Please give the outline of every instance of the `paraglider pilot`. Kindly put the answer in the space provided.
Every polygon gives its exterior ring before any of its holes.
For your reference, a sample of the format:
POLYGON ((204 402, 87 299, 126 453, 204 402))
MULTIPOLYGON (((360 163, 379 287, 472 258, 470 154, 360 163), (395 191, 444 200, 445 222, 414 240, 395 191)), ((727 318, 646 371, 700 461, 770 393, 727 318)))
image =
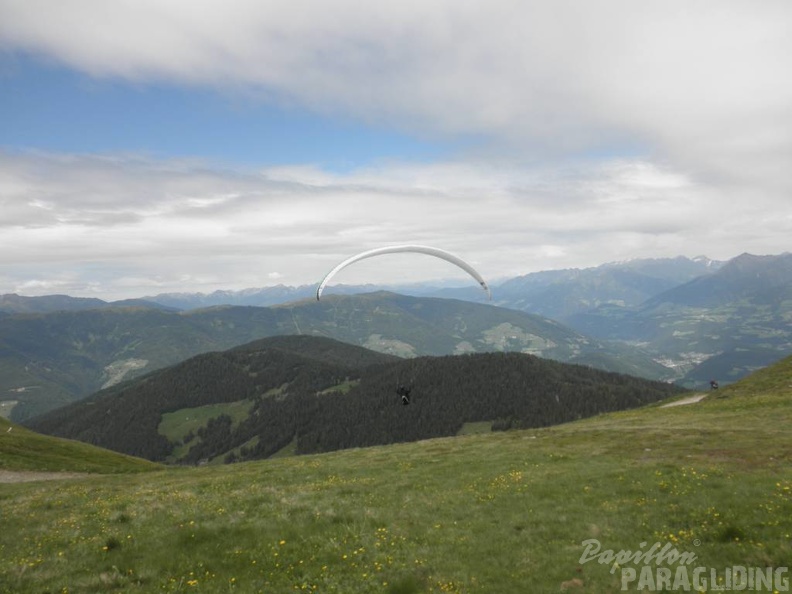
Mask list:
POLYGON ((411 389, 404 386, 400 385, 397 390, 397 394, 401 397, 401 401, 404 406, 410 404, 410 395, 411 389))

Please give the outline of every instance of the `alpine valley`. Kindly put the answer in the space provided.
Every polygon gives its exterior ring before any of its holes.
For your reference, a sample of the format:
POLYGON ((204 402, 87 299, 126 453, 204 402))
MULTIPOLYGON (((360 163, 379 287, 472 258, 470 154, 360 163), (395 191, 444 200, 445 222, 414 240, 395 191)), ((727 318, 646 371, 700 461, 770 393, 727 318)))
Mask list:
POLYGON ((700 387, 713 378, 726 385, 792 352, 792 254, 757 256, 745 254, 724 263, 702 257, 644 260, 607 264, 595 268, 538 272, 492 284, 493 302, 484 303, 477 287, 400 286, 330 287, 320 303, 312 297, 315 287, 282 287, 203 294, 165 294, 118 302, 60 296, 28 297, 0 295, 0 412, 18 422, 82 399, 93 393, 208 352, 223 351, 267 337, 289 335, 328 337, 381 353, 405 358, 513 351, 653 380, 674 381, 685 387, 700 387))

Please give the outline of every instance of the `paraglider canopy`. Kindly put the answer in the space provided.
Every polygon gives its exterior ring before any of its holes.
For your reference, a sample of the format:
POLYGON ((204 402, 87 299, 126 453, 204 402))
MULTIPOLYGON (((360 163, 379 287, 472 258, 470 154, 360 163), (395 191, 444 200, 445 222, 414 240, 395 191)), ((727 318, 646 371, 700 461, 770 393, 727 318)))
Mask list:
POLYGON ((397 245, 378 248, 362 252, 343 261, 334 268, 326 275, 317 288, 316 297, 319 301, 325 287, 334 275, 344 268, 358 261, 369 258, 385 254, 408 252, 420 253, 440 258, 454 264, 465 271, 473 277, 486 292, 490 300, 491 298, 491 292, 486 282, 474 268, 462 259, 449 252, 438 248, 420 245, 397 245))

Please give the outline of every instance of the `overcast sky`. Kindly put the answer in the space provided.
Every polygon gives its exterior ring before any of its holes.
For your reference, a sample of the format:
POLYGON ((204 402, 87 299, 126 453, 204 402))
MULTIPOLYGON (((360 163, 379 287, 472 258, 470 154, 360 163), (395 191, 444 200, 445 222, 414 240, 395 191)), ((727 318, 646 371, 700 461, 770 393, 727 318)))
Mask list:
MULTIPOLYGON (((490 282, 539 270, 590 266, 631 258, 705 255, 726 260, 742 253, 777 254, 790 250, 792 231, 792 1, 712 0, 483 1, 437 0, 374 2, 367 0, 0 0, 0 292, 30 295, 57 293, 113 299, 161 293, 317 283, 338 261, 365 249, 401 243, 419 243, 444 248, 470 261, 490 282)), ((358 264, 336 277, 345 283, 464 278, 446 264, 426 256, 390 255, 358 264)))

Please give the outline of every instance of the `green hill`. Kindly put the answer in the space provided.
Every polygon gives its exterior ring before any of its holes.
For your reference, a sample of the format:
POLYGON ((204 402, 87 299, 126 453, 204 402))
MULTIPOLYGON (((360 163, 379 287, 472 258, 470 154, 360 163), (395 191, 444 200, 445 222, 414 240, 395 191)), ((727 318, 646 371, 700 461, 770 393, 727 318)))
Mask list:
POLYGON ((142 459, 124 455, 77 441, 42 435, 0 418, 0 470, 13 471, 81 472, 96 473, 117 473, 133 472, 156 469, 158 465, 142 459))
POLYGON ((219 307, 182 313, 143 307, 107 307, 103 309, 0 316, 0 397, 17 402, 11 413, 11 420, 20 421, 75 401, 97 391, 206 352, 224 350, 262 338, 280 335, 304 335, 329 337, 384 353, 406 357, 461 353, 510 351, 525 352, 566 362, 577 362, 659 380, 667 370, 636 348, 614 347, 588 338, 541 317, 498 307, 452 300, 406 297, 387 292, 353 296, 328 296, 320 302, 312 299, 275 307, 219 307))
POLYGON ((416 440, 458 434, 466 424, 488 422, 494 428, 545 426, 656 401, 682 391, 673 385, 547 360, 521 353, 486 353, 405 360, 327 338, 304 336, 266 338, 228 351, 200 355, 177 365, 109 389, 84 400, 28 421, 28 426, 45 433, 72 438, 151 460, 175 460, 190 463, 214 460, 247 460, 269 457, 290 445, 299 454, 416 440), (413 404, 404 408, 394 390, 401 384, 412 388, 413 404))
POLYGON ((4 526, 0 534, 0 592, 242 592, 415 593, 570 592, 667 591, 723 591, 741 576, 753 584, 728 590, 787 591, 792 542, 792 359, 788 359, 694 404, 670 407, 654 405, 547 428, 428 440, 422 442, 231 465, 51 483, 0 486, 4 526), (654 557, 637 559, 635 554, 655 550, 654 557))

